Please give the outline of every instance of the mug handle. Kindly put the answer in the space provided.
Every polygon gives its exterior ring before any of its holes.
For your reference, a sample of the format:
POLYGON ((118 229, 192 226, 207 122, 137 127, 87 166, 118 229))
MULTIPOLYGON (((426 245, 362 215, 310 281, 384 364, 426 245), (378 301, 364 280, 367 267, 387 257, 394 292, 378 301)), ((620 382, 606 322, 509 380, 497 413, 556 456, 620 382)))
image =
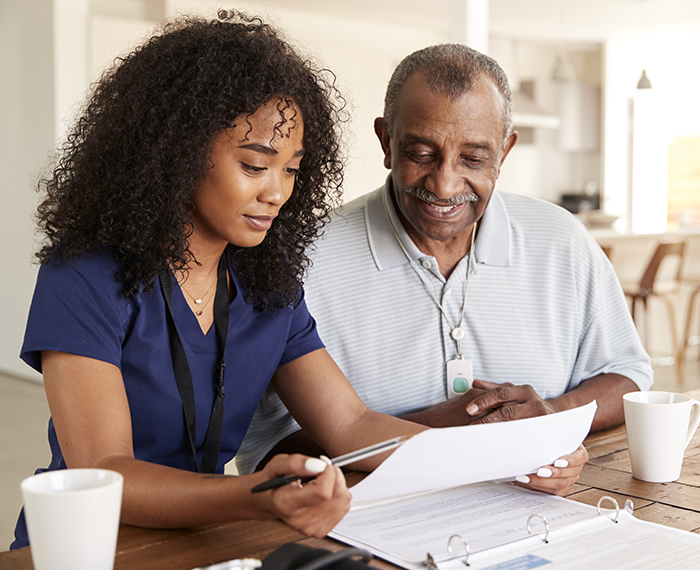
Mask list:
POLYGON ((686 446, 685 444, 686 449, 692 439, 695 432, 700 424, 700 404, 697 400, 693 400, 691 404, 691 412, 690 423, 688 428, 686 446))

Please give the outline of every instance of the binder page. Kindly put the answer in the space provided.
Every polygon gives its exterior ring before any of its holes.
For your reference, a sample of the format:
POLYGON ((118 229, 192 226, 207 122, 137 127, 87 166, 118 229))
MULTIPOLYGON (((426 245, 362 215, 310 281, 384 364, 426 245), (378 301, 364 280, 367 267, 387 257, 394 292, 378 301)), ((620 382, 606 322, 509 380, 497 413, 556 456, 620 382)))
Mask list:
MULTIPOLYGON (((378 556, 407 568, 424 568, 423 564, 429 552, 441 559, 448 551, 448 539, 456 534, 467 539, 472 553, 528 537, 527 524, 530 515, 537 514, 547 519, 550 530, 598 516, 596 508, 566 499, 532 491, 508 484, 482 483, 425 494, 368 508, 352 509, 333 530, 330 536, 353 545, 368 548, 378 556)), ((530 528, 534 534, 545 532, 544 522, 534 517, 530 528)), ((464 553, 464 544, 456 538, 451 545, 455 553, 464 553)))
POLYGON ((351 489, 354 503, 499 479, 534 473, 542 466, 551 465, 557 458, 575 451, 588 434, 597 406, 595 401, 584 406, 548 415, 500 423, 432 429, 417 434, 397 449, 376 469, 351 489))
MULTIPOLYGON (((573 527, 568 527, 550 536, 548 545, 540 541, 535 547, 522 543, 510 545, 498 551, 480 554, 470 557, 470 570, 528 570, 532 569, 551 570, 694 570, 699 567, 700 535, 665 526, 636 519, 627 513, 620 512, 620 521, 616 524, 608 517, 600 517, 573 527)), ((453 560, 445 564, 439 564, 440 570, 456 570, 466 568, 461 561, 453 560)))

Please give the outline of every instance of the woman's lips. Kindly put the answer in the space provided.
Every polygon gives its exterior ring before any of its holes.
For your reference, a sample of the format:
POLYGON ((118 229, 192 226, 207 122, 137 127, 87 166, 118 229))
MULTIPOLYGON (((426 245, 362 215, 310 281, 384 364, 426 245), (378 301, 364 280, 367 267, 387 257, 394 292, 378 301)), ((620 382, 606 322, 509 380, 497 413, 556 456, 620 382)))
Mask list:
POLYGON ((265 231, 269 230, 275 217, 276 216, 256 216, 244 215, 245 218, 252 227, 257 230, 261 231, 265 231))

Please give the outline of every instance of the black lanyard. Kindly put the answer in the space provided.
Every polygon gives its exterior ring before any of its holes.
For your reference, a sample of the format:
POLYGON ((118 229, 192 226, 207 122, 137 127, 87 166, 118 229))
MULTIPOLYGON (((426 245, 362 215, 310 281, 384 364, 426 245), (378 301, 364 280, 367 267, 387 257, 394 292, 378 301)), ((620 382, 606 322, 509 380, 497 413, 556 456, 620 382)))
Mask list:
POLYGON ((223 428, 225 361, 225 351, 227 340, 229 316, 229 298, 225 252, 219 262, 217 285, 214 304, 214 323, 220 360, 217 390, 203 447, 202 464, 200 469, 196 448, 196 421, 194 392, 191 372, 183 345, 175 323, 172 305, 172 285, 169 273, 160 276, 161 287, 169 312, 170 346, 174 372, 183 407, 189 441, 194 457, 196 472, 214 473, 217 466, 223 428))

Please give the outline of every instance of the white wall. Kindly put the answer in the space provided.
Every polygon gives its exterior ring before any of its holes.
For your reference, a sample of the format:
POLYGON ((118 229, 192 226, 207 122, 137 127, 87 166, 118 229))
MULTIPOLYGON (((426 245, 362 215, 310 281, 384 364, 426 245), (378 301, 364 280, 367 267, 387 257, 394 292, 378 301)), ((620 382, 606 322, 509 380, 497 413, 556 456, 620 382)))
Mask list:
POLYGON ((34 225, 32 216, 37 200, 35 189, 41 165, 45 163, 54 144, 53 49, 52 0, 32 0, 31 2, 15 1, 0 1, 0 75, 3 85, 0 91, 0 173, 0 240, 4 244, 3 267, 0 274, 0 371, 33 378, 39 377, 18 359, 27 314, 36 276, 36 266, 32 264, 34 225))

